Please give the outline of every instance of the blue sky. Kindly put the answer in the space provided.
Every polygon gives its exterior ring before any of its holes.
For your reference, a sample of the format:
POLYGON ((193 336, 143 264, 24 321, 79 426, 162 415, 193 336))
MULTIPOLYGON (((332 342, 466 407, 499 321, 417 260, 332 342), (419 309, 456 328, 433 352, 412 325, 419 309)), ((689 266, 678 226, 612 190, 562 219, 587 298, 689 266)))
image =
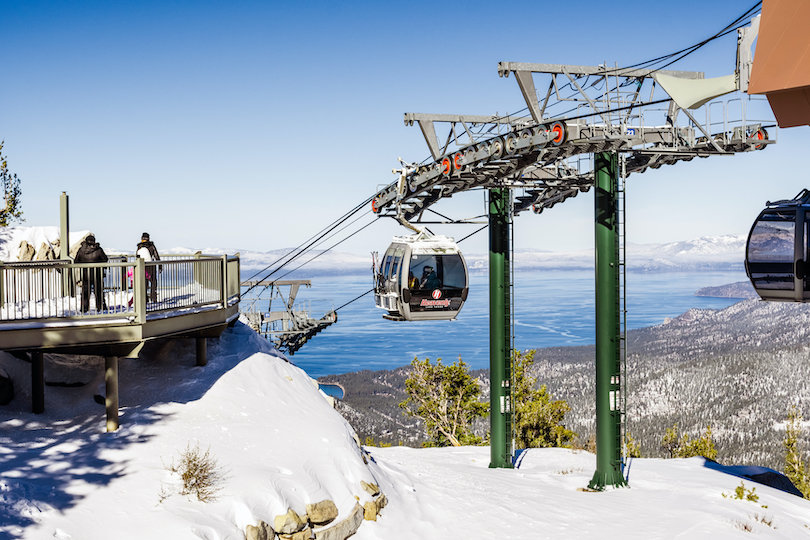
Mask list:
MULTIPOLYGON (((542 2, 385 3, 373 2, 11 2, 3 2, 3 83, 0 87, 0 133, 11 170, 22 179, 25 225, 57 225, 60 192, 70 194, 72 229, 92 229, 105 248, 132 249, 143 231, 149 231, 158 247, 221 248, 264 251, 297 245, 393 179, 397 157, 419 162, 429 154, 418 127, 403 126, 403 112, 490 114, 520 110, 525 106, 514 79, 497 77, 499 60, 590 65, 603 63, 627 65, 675 51, 703 39, 732 21, 755 2, 681 2, 678 10, 645 2, 585 2, 549 4, 542 2)), ((791 197, 806 185, 802 157, 810 139, 808 127, 780 130, 778 144, 762 152, 694 161, 629 177, 628 184, 628 241, 644 243, 674 241, 709 235, 746 233, 765 200, 791 197)), ((516 219, 515 236, 517 248, 562 250, 589 248, 593 240, 593 200, 590 192, 538 216, 523 214, 516 219)), ((736 51, 734 36, 726 36, 671 68, 704 71, 708 77, 732 73, 736 51)), ((337 249, 359 253, 385 249, 392 235, 405 232, 390 220, 382 220, 337 249)), ((461 217, 482 213, 481 192, 459 195, 435 209, 461 217)), ((482 233, 464 243, 466 252, 486 252, 486 235, 482 233)), ((467 225, 435 230, 459 238, 475 229, 467 225)))

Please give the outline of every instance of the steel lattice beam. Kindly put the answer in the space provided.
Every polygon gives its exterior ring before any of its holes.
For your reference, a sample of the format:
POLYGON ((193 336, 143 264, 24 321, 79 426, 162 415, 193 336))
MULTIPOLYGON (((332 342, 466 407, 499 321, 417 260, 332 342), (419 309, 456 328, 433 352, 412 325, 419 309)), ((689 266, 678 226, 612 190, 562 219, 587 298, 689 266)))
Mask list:
MULTIPOLYGON (((737 153, 761 149, 774 142, 760 123, 742 123, 730 130, 713 133, 699 124, 688 111, 684 111, 690 122, 685 126, 675 125, 678 108, 671 105, 661 125, 644 125, 643 111, 650 104, 641 100, 640 91, 644 82, 650 80, 653 70, 502 62, 497 66, 501 77, 514 73, 526 101, 530 116, 500 115, 404 114, 405 125, 419 124, 432 156, 424 164, 404 166, 400 179, 378 192, 373 201, 373 210, 380 215, 399 215, 408 220, 418 219, 425 210, 440 200, 471 189, 506 187, 523 189, 523 193, 515 198, 513 210, 516 214, 530 208, 538 213, 593 186, 593 171, 570 166, 567 161, 578 156, 603 152, 620 152, 626 155, 626 173, 630 174, 699 157, 737 153), (558 120, 541 118, 548 111, 551 95, 559 102, 568 101, 592 113, 558 120), (532 74, 542 74, 552 77, 544 103, 538 101, 532 74), (593 77, 606 89, 601 97, 587 95, 595 83, 588 83, 593 77), (449 127, 447 140, 442 144, 436 135, 436 124, 449 127), (562 96, 561 89, 565 87, 576 90, 568 97, 562 96), (563 86, 556 81, 559 75, 566 82, 563 86), (611 107, 614 102, 627 103, 620 107, 611 107)), ((686 79, 703 79, 703 72, 657 71, 661 73, 686 79)))

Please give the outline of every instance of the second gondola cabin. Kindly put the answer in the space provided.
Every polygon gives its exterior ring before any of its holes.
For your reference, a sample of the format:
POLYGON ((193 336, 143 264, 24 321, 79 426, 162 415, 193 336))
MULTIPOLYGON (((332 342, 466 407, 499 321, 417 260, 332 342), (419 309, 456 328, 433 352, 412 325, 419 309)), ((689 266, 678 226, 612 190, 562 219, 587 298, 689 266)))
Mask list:
POLYGON ((375 269, 375 306, 387 311, 383 318, 396 321, 447 320, 455 319, 467 298, 469 282, 468 268, 460 251, 452 238, 423 232, 408 236, 396 236, 375 269))
POLYGON ((747 274, 756 291, 763 300, 805 302, 810 301, 810 278, 807 265, 810 240, 808 230, 810 223, 810 191, 805 189, 793 199, 766 203, 766 207, 760 214, 752 227, 747 241, 745 266, 747 274))

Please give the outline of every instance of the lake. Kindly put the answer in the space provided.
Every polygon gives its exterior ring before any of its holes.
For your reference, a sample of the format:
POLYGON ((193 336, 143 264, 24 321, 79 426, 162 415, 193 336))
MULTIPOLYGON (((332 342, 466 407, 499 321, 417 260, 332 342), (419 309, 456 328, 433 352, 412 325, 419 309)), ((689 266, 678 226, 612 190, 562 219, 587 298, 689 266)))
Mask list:
MULTIPOLYGON (((469 297, 456 321, 395 322, 382 319, 384 311, 375 307, 372 293, 339 310, 337 322, 314 337, 289 359, 313 377, 363 370, 393 369, 410 363, 414 357, 442 358, 447 365, 460 357, 473 369, 489 368, 489 310, 488 273, 472 273, 469 297)), ((590 271, 515 272, 514 302, 515 314, 515 347, 521 349, 592 344, 594 340, 594 273, 590 271)), ((690 272, 686 273, 627 273, 628 328, 632 329, 660 324, 692 308, 723 309, 738 299, 695 297, 694 292, 703 287, 721 285, 748 279, 743 272, 690 272)), ((299 291, 298 301, 329 298, 337 308, 371 288, 371 276, 328 276, 312 278, 312 288, 299 291)), ((324 302, 313 302, 313 316, 319 317, 329 309, 324 302)))

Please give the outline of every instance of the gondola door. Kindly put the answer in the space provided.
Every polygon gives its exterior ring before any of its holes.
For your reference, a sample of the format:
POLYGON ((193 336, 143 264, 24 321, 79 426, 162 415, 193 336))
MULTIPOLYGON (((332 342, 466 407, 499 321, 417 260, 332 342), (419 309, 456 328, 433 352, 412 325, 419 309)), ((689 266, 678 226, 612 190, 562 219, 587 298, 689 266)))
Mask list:
POLYGON ((810 301, 810 291, 808 290, 810 283, 808 276, 808 245, 810 238, 808 238, 808 220, 810 220, 810 213, 806 207, 797 207, 797 222, 796 239, 796 261, 794 267, 795 283, 796 291, 795 300, 801 302, 810 301))
POLYGON ((753 286, 762 299, 773 301, 794 301, 801 302, 810 300, 806 266, 808 248, 807 243, 808 239, 806 217, 810 217, 804 206, 770 208, 764 210, 757 219, 749 235, 746 253, 746 271, 753 286))

